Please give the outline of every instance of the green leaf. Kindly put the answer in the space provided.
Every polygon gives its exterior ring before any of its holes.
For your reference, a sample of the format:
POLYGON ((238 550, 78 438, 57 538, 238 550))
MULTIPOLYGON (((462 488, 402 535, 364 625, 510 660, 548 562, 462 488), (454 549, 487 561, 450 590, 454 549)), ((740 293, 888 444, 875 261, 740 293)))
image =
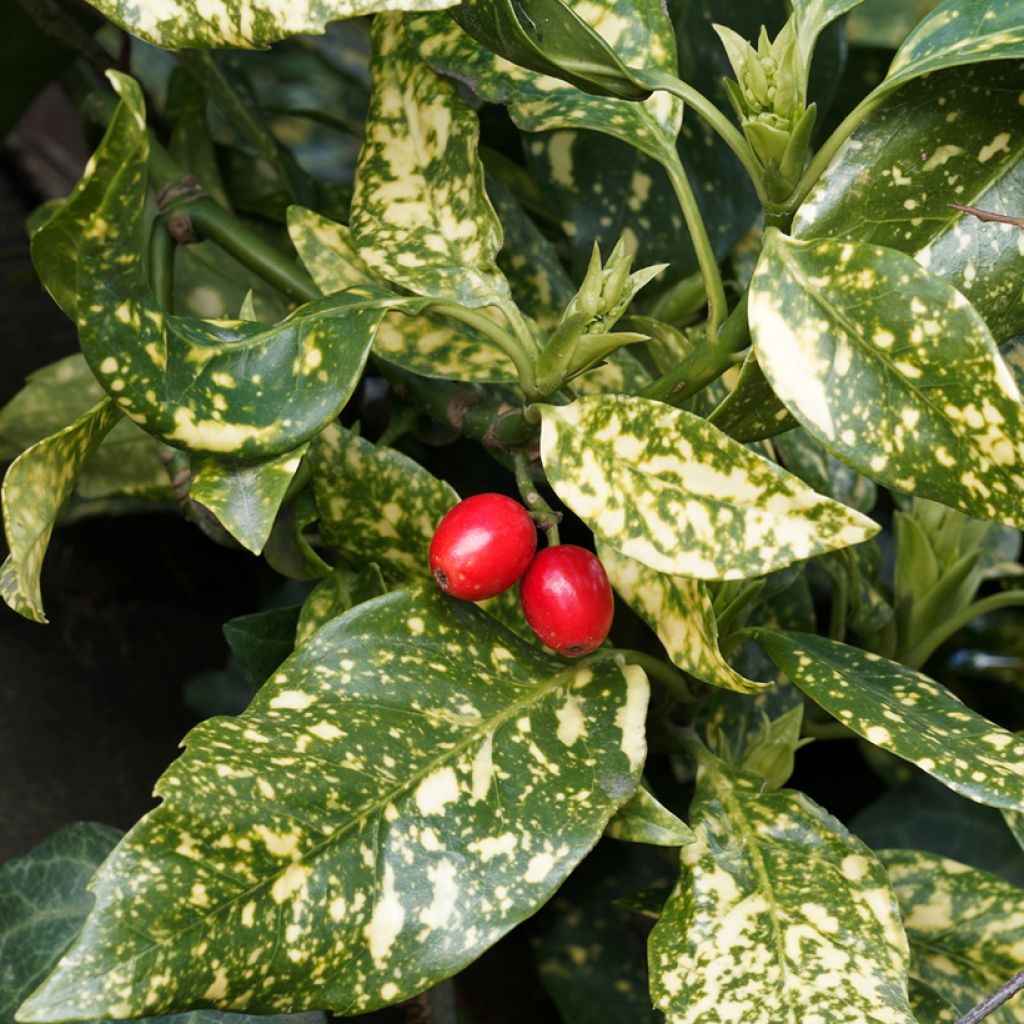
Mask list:
MULTIPOLYGON (((898 897, 913 956, 911 973, 964 1014, 1019 970, 1024 938, 1024 891, 990 874, 929 853, 909 850, 890 850, 879 853, 898 897)), ((1024 1019, 1024 1008, 1013 1002, 985 1018, 992 1024, 1020 1024, 1024 1019)))
POLYGON ((598 554, 613 586, 623 600, 656 632, 673 664, 707 683, 744 693, 752 693, 765 688, 768 684, 746 679, 729 665, 719 649, 718 627, 708 587, 704 580, 662 574, 616 551, 606 543, 598 542, 598 554))
POLYGON ((253 553, 259 554, 265 546, 282 502, 308 446, 308 442, 295 450, 258 462, 242 462, 221 456, 205 455, 193 459, 189 496, 209 509, 236 540, 253 553))
POLYGON ((912 977, 909 983, 909 991, 910 1003, 915 1019, 920 1024, 956 1024, 960 1016, 955 1007, 931 988, 919 980, 912 977))
POLYGON ((332 566, 323 560, 313 547, 313 538, 306 534, 318 523, 319 516, 312 488, 304 488, 283 504, 262 554, 269 565, 277 572, 289 578, 299 580, 319 579, 330 574, 332 566))
POLYGON ((803 58, 805 69, 810 70, 811 60, 818 37, 827 26, 862 3, 864 0, 792 0, 792 7, 796 22, 799 49, 803 58))
POLYGON ((329 576, 320 581, 303 603, 295 631, 295 646, 301 645, 323 625, 359 604, 384 594, 388 589, 378 566, 372 562, 359 572, 344 566, 336 567, 329 576))
POLYGON ((144 147, 145 117, 141 94, 133 81, 120 73, 110 72, 109 79, 121 97, 102 139, 74 190, 31 234, 31 256, 41 282, 65 314, 73 320, 76 316, 76 275, 79 247, 83 234, 123 165, 137 159, 139 147, 144 147))
POLYGON ((758 364, 752 351, 746 357, 740 369, 738 377, 727 397, 720 402, 708 417, 709 422, 738 441, 745 443, 761 440, 779 435, 798 425, 796 421, 772 390, 758 364))
POLYGON ((940 73, 902 88, 860 124, 838 160, 834 161, 795 216, 792 234, 801 239, 829 237, 885 245, 911 254, 933 274, 944 279, 969 298, 999 341, 1024 331, 1024 300, 1020 283, 1022 231, 1010 225, 987 224, 948 206, 952 201, 1012 215, 1019 210, 1018 196, 1024 184, 1024 134, 1012 130, 1019 117, 1020 74, 1015 65, 997 63, 940 73))
POLYGON ((454 84, 440 77, 422 61, 407 34, 402 17, 392 14, 374 20, 372 64, 374 86, 365 139, 357 170, 351 217, 351 236, 364 263, 384 278, 419 294, 454 300, 469 306, 483 306, 509 300, 509 287, 494 262, 501 245, 501 226, 486 195, 483 170, 477 153, 478 125, 475 113, 459 96, 454 84))
POLYGON ((154 45, 165 49, 192 48, 261 48, 292 35, 323 33, 329 21, 393 10, 440 10, 452 6, 451 0, 287 0, 226 0, 214 8, 200 0, 176 0, 155 4, 151 2, 137 3, 132 0, 89 0, 105 16, 125 30, 154 45))
POLYGON ((542 406, 541 456, 547 476, 558 496, 609 546, 659 572, 708 579, 752 578, 829 550, 861 542, 878 530, 874 523, 859 514, 813 492, 776 465, 756 455, 698 417, 658 402, 624 396, 583 398, 567 406, 542 406))
POLYGON ((390 448, 379 447, 334 424, 319 436, 311 448, 310 459, 322 537, 327 545, 356 564, 377 563, 388 581, 404 582, 431 578, 427 551, 438 522, 460 499, 450 485, 436 478, 406 456, 390 448))
POLYGON ((831 455, 813 438, 801 429, 797 428, 775 438, 773 444, 787 468, 814 489, 862 512, 869 513, 875 506, 877 499, 877 489, 874 483, 831 455))
POLYGON ((30 447, 11 464, 3 480, 2 497, 5 531, 9 553, 0 578, 0 595, 11 608, 27 618, 43 623, 47 621, 43 610, 40 583, 42 564, 54 525, 73 490, 79 470, 121 417, 111 400, 105 399, 64 429, 30 447))
POLYGON ((645 786, 641 785, 627 802, 622 805, 606 826, 605 836, 629 842, 671 847, 678 847, 696 841, 689 827, 659 801, 645 786))
MULTIPOLYGON (((644 102, 589 95, 557 79, 515 65, 478 44, 449 18, 441 15, 424 14, 408 18, 409 31, 417 41, 422 56, 435 69, 470 84, 476 94, 487 102, 506 104, 515 125, 523 131, 536 132, 564 128, 582 129, 610 134, 658 160, 676 159, 674 142, 682 119, 682 103, 664 93, 656 93, 644 102)), ((665 10, 657 0, 602 0, 597 4, 574 0, 565 6, 586 20, 593 19, 593 27, 609 41, 624 62, 676 73, 676 51, 674 35, 665 10)), ((572 170, 563 164, 566 174, 572 170)))
POLYGON ((296 638, 299 610, 293 607, 272 609, 234 618, 225 623, 223 627, 224 636, 241 670, 254 687, 260 686, 291 655, 296 644, 296 638))
POLYGON ((1020 496, 1024 483, 1024 419, 1019 392, 985 324, 962 295, 903 254, 874 244, 833 241, 798 242, 772 231, 753 278, 749 302, 751 329, 758 360, 773 389, 809 433, 841 461, 892 488, 945 503, 976 517, 1024 525, 1020 496))
POLYGON ((803 720, 804 708, 802 702, 774 719, 764 718, 761 730, 743 752, 737 766, 741 771, 763 778, 766 790, 774 790, 781 788, 793 773, 795 751, 812 740, 800 738, 803 720))
POLYGON ((907 946, 896 904, 883 869, 867 847, 803 794, 788 789, 762 794, 760 778, 731 772, 709 754, 700 759, 697 789, 690 816, 698 841, 682 850, 680 879, 650 936, 649 957, 652 996, 672 1024, 742 1021, 746 1024, 776 1024, 780 1021, 849 1020, 915 1024, 906 998, 907 946))
POLYGON ((599 837, 611 815, 636 790, 645 755, 644 722, 649 689, 642 671, 607 658, 573 666, 527 646, 473 607, 428 589, 379 597, 321 628, 272 678, 241 717, 211 719, 191 731, 184 754, 156 785, 163 802, 128 833, 93 881, 97 905, 60 966, 21 1008, 22 1021, 63 1021, 118 1013, 132 1017, 204 1004, 266 1013, 298 1003, 354 1014, 402 1000, 459 970, 547 900, 599 837))
POLYGON ((793 683, 843 724, 873 744, 911 762, 959 794, 978 803, 1009 809, 1024 809, 1024 741, 972 711, 948 690, 921 674, 882 657, 812 634, 755 629, 751 635, 793 683))
POLYGON ((882 88, 892 89, 916 77, 943 69, 982 62, 1018 59, 1024 55, 1024 14, 1017 0, 947 0, 940 4, 915 27, 896 54, 882 88))

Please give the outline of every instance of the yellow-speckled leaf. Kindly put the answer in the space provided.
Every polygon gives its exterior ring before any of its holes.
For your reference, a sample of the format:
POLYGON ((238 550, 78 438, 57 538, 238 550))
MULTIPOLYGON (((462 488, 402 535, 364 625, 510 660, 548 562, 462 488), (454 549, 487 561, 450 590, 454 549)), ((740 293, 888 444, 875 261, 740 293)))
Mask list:
MULTIPOLYGON (((489 102, 507 104, 512 119, 521 130, 534 132, 565 128, 594 130, 616 137, 658 160, 676 160, 675 141, 682 119, 682 103, 661 91, 642 103, 605 96, 588 95, 558 79, 519 67, 479 45, 447 16, 426 14, 409 17, 409 30, 418 43, 422 56, 436 69, 469 83, 478 95, 489 102)), ((658 0, 572 0, 567 5, 596 30, 626 63, 676 74, 676 43, 667 11, 658 0)))
POLYGON ((627 802, 622 805, 606 826, 605 832, 606 836, 624 841, 662 846, 677 847, 694 842, 695 838, 690 828, 659 801, 645 786, 641 785, 627 802))
POLYGON ((209 509, 231 535, 250 551, 259 554, 266 544, 282 501, 308 447, 308 442, 293 451, 259 462, 241 462, 220 456, 197 456, 192 462, 192 477, 189 496, 209 509))
POLYGON ((377 446, 334 424, 318 437, 311 449, 310 458, 322 537, 326 544, 357 565, 376 561, 389 581, 404 582, 431 578, 427 552, 439 520, 460 500, 452 486, 436 478, 411 459, 390 448, 377 446))
POLYGON ((792 0, 791 4, 796 20, 798 42, 806 69, 811 67, 811 59, 818 36, 828 25, 860 4, 864 0, 792 0))
POLYGON ((389 590, 378 566, 373 562, 358 572, 345 566, 338 566, 314 588, 301 607, 295 638, 296 646, 301 645, 323 625, 361 603, 384 594, 389 590))
POLYGON ((358 1014, 407 998, 461 969, 547 900, 599 838, 612 813, 635 792, 643 765, 648 684, 642 671, 609 658, 573 666, 527 645, 469 604, 448 599, 432 588, 382 596, 323 626, 271 678, 240 717, 208 719, 189 734, 183 753, 156 785, 163 802, 126 835, 91 883, 97 903, 78 938, 54 972, 20 1009, 22 1022, 154 1014, 209 1005, 265 1013, 298 1005, 358 1014))
POLYGON ((322 33, 329 21, 386 11, 415 10, 441 10, 453 5, 453 0, 211 0, 90 0, 91 4, 119 26, 154 45, 169 49, 186 48, 261 48, 292 35, 322 33))
POLYGON ((40 590, 40 576, 43 560, 55 522, 72 492, 80 469, 122 416, 111 401, 103 399, 100 403, 62 430, 27 449, 9 467, 2 483, 2 500, 5 531, 9 553, 0 582, 0 595, 9 606, 20 614, 37 622, 46 622, 40 590))
POLYGON ((502 240, 501 227, 485 191, 483 169, 477 153, 478 125, 474 111, 458 94, 454 84, 436 74, 419 56, 399 15, 385 15, 374 20, 372 61, 373 89, 364 142, 357 169, 350 230, 359 255, 369 268, 386 279, 420 294, 451 299, 469 306, 483 306, 509 298, 508 285, 494 262, 502 240))
POLYGON ((625 602, 656 632, 672 662, 678 667, 710 684, 745 693, 757 692, 771 685, 746 679, 729 665, 719 650, 717 623, 707 585, 703 580, 662 574, 616 551, 606 543, 598 543, 598 554, 613 586, 625 602))
POLYGON ((1024 526, 1024 411, 1018 389, 985 323, 960 292, 896 250, 870 244, 829 240, 798 242, 773 231, 752 279, 749 303, 750 324, 759 363, 774 390, 805 429, 840 460, 885 485, 947 504, 978 518, 1024 526))
MULTIPOLYGON (((515 368, 509 359, 489 341, 471 327, 429 313, 415 316, 392 314, 385 318, 378 329, 374 342, 374 354, 420 375, 480 383, 511 383, 519 380, 515 368)), ((382 284, 383 278, 369 269, 354 248, 348 227, 299 207, 291 207, 288 212, 290 236, 295 247, 318 287, 326 296, 360 284, 382 284)), ((503 325, 507 322, 492 306, 482 311, 503 325)))
POLYGON ((659 572, 705 579, 731 579, 755 577, 823 552, 859 543, 877 531, 875 524, 860 514, 818 494, 773 463, 753 453, 699 417, 657 402, 626 396, 596 396, 581 399, 564 407, 542 406, 541 456, 548 479, 560 498, 609 546, 659 572))
POLYGON ((1024 740, 975 713, 947 689, 922 674, 877 655, 813 634, 754 629, 751 635, 793 683, 846 726, 875 745, 913 763, 957 793, 976 802, 1002 808, 1024 810, 1024 740))
POLYGON ((911 976, 909 983, 909 998, 914 1017, 918 1024, 955 1024, 961 1016, 951 1003, 917 978, 911 976))
POLYGON ((703 756, 690 817, 697 840, 682 850, 680 879, 650 937, 649 956, 652 996, 671 1024, 774 1024, 818 1021, 833 1024, 915 1024, 907 1000, 907 943, 886 873, 868 848, 808 797, 791 789, 762 794, 760 778, 730 771, 710 755, 703 756))
MULTIPOLYGON (((912 953, 911 973, 964 1015, 1020 970, 1024 958, 1024 891, 999 877, 929 852, 908 850, 890 850, 879 853, 898 898, 912 953)), ((991 1024, 1024 1024, 1024 1006, 1018 998, 984 1018, 991 1024)))
POLYGON ((946 68, 975 63, 1014 59, 1024 56, 1024 9, 1018 0, 945 0, 920 22, 903 43, 895 57, 882 88, 890 89, 919 76, 946 68))

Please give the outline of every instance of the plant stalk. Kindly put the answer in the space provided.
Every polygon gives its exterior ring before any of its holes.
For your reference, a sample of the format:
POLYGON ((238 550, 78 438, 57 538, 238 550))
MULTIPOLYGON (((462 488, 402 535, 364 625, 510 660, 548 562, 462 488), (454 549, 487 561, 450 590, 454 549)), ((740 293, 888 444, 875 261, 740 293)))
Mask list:
POLYGON ((1021 969, 1017 974, 981 1003, 958 1020, 955 1024, 976 1024, 999 1008, 1024 989, 1024 969, 1021 969))
POLYGON ((976 618, 1003 608, 1024 606, 1024 590, 1011 590, 994 594, 974 602, 936 627, 899 659, 903 664, 915 669, 921 667, 942 644, 976 618))
POLYGON ((622 657, 624 663, 639 666, 652 679, 662 685, 671 697, 680 702, 690 704, 697 700, 690 690, 683 673, 674 666, 661 659, 637 650, 625 649, 616 649, 616 654, 622 657))
POLYGON ((514 462, 516 483, 523 501, 536 517, 539 526, 545 531, 549 546, 556 546, 560 543, 558 526, 561 516, 550 507, 539 491, 530 471, 530 461, 523 449, 517 449, 514 453, 514 462))

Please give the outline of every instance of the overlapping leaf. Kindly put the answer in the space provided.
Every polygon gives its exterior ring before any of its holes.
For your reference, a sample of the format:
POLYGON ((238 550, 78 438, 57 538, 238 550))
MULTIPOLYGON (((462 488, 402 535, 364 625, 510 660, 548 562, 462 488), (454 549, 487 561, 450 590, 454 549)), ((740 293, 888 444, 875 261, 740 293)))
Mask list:
POLYGON ((386 578, 400 582, 430 577, 428 557, 429 544, 439 520, 460 500, 452 486, 436 478, 411 459, 392 449, 379 447, 334 424, 318 437, 309 454, 324 543, 358 565, 370 561, 378 563, 386 578))
POLYGON ((13 462, 3 479, 2 492, 4 523, 9 555, 0 574, 0 596, 14 611, 38 622, 46 622, 40 588, 40 576, 43 560, 54 525, 73 490, 79 471, 121 417, 111 400, 104 400, 64 429, 30 447, 13 462))
POLYGON ((386 593, 388 589, 378 566, 373 562, 358 572, 345 566, 338 566, 313 589, 302 605, 295 633, 295 643, 300 646, 321 626, 361 603, 386 593))
POLYGON ((774 390, 809 433, 844 463, 891 487, 951 505, 975 517, 1023 525, 1021 495, 1024 484, 1024 419, 1019 391, 984 322, 960 293, 896 250, 862 243, 829 240, 798 242, 776 233, 771 234, 752 281, 749 303, 751 330, 759 363, 774 390))
POLYGON ((897 52, 882 88, 891 89, 919 76, 948 68, 983 62, 1014 59, 1024 56, 1024 14, 1017 0, 945 0, 916 26, 897 52))
POLYGON ((470 306, 486 306, 509 298, 508 284, 493 262, 501 245, 501 226, 485 193, 483 169, 477 154, 478 125, 475 113, 458 94, 454 84, 438 75, 420 59, 399 15, 384 15, 374 21, 372 66, 374 86, 363 147, 357 171, 351 218, 352 239, 362 260, 374 272, 419 294, 451 299, 470 306))
POLYGON ((155 45, 166 49, 231 47, 236 48, 261 48, 292 35, 324 32, 327 22, 392 10, 439 10, 452 6, 452 0, 287 0, 224 0, 212 5, 201 0, 162 0, 158 3, 129 0, 90 0, 106 17, 127 31, 155 45))
POLYGON ((996 63, 943 73, 906 85, 862 123, 795 216, 792 234, 802 239, 831 237, 886 245, 911 254, 932 273, 948 281, 969 298, 999 340, 1024 331, 1024 298, 1020 284, 1022 232, 1011 225, 986 224, 949 207, 951 201, 1015 216, 1024 179, 1024 131, 1019 130, 1021 78, 1016 64, 996 63))
POLYGON ((650 937, 649 953, 652 996, 671 1024, 721 1024, 736 1021, 752 1024, 820 1020, 858 1022, 869 1020, 914 1024, 906 993, 908 951, 895 900, 884 871, 869 849, 809 798, 790 789, 764 794, 760 778, 731 772, 709 755, 702 756, 691 820, 698 841, 682 849, 681 877, 650 937))
POLYGON ((975 713, 945 688, 920 673, 865 651, 811 634, 754 629, 754 638, 793 683, 850 729, 877 746, 911 762, 958 793, 976 802, 1002 808, 1024 810, 1024 740, 975 713))
POLYGON ((598 554, 613 586, 625 602, 656 632, 672 662, 679 668, 711 684, 744 693, 756 692, 769 685, 747 679, 730 666, 719 650, 718 628, 708 588, 703 580, 660 573, 616 551, 606 543, 598 543, 598 554))
POLYGON ((622 805, 606 826, 605 835, 619 840, 661 846, 678 847, 694 841, 694 836, 690 828, 658 800, 645 786, 641 785, 627 802, 622 805))
POLYGON ((128 833, 92 883, 97 906, 60 966, 20 1010, 23 1022, 153 1013, 211 1004, 262 1013, 303 1003, 355 1014, 400 1000, 459 970, 547 900, 598 838, 611 815, 635 790, 645 755, 644 722, 648 691, 643 672, 609 658, 574 667, 526 645, 471 606, 428 589, 382 596, 323 626, 275 675, 240 717, 211 719, 190 733, 185 752, 156 785, 163 802, 128 833))
POLYGON ((878 529, 858 513, 816 494, 776 465, 754 454, 696 416, 661 403, 623 396, 584 398, 563 407, 544 406, 540 454, 549 480, 559 497, 609 546, 659 572, 708 579, 732 579, 758 576, 819 553, 863 541, 878 529))
POLYGON ((241 462, 220 456, 198 456, 193 461, 189 496, 210 510, 230 534, 251 552, 260 553, 269 537, 277 513, 308 446, 308 442, 293 451, 258 462, 241 462))
POLYGON ((784 433, 797 425, 796 421, 772 390, 760 368, 753 353, 749 353, 743 363, 736 381, 726 398, 719 403, 708 417, 709 421, 725 433, 744 443, 766 439, 784 433))
POLYGON ((821 32, 830 24, 859 5, 864 0, 793 0, 792 5, 796 21, 799 46, 806 66, 809 70, 816 41, 821 32))
MULTIPOLYGON (((912 953, 912 974, 963 1014, 1012 977, 1024 962, 1024 891, 995 876, 930 853, 911 850, 892 850, 879 853, 898 898, 912 953)), ((1020 1024, 1024 1019, 1024 1008, 1015 1000, 985 1018, 993 1024, 1020 1024)))

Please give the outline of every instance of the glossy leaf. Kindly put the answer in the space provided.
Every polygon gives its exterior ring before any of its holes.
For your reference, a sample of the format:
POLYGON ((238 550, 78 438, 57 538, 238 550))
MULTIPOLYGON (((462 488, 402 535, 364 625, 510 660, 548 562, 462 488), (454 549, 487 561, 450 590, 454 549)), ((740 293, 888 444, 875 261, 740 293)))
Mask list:
MULTIPOLYGON (((930 853, 908 850, 892 850, 879 853, 898 897, 913 956, 912 973, 963 1014, 1012 977, 1020 968, 1024 946, 1024 891, 992 875, 930 853)), ((1024 1009, 1015 1000, 985 1018, 992 1024, 1020 1024, 1024 1019, 1024 1009)))
POLYGON ((301 645, 323 625, 359 604, 384 594, 388 589, 378 566, 373 562, 358 572, 345 566, 336 567, 331 574, 319 582, 303 603, 295 631, 295 645, 301 645))
POLYGON ((773 443, 787 468, 814 489, 865 513, 869 513, 875 506, 877 499, 877 488, 874 483, 831 455, 813 438, 802 429, 798 428, 777 437, 773 443))
MULTIPOLYGON (((510 117, 521 130, 535 132, 566 128, 596 131, 613 136, 659 160, 675 158, 674 142, 682 119, 682 104, 665 93, 656 93, 642 103, 609 97, 588 95, 559 80, 513 64, 478 44, 449 18, 428 14, 410 17, 409 27, 422 55, 435 69, 469 83, 481 100, 508 105, 510 117)), ((596 5, 575 0, 566 5, 586 20, 593 19, 593 26, 612 45, 623 62, 675 73, 675 41, 667 15, 657 0, 604 0, 596 5)))
POLYGON ((223 628, 224 636, 240 669, 255 688, 260 686, 291 654, 296 644, 296 638, 299 610, 294 607, 267 610, 237 617, 226 622, 223 628))
POLYGON ((893 488, 939 501, 979 518, 1024 525, 1020 496, 1024 483, 1024 419, 1019 391, 985 324, 961 294, 900 252, 870 244, 834 241, 798 242, 774 232, 768 241, 752 281, 749 304, 751 328, 759 364, 777 394, 809 433, 845 464, 893 488))
POLYGON ((322 536, 327 545, 358 565, 376 561, 387 579, 402 582, 430 578, 428 547, 439 520, 460 500, 453 487, 436 478, 402 453, 373 444, 334 424, 313 443, 310 459, 322 536))
POLYGON ((709 754, 701 760, 691 820, 698 841, 682 850, 680 879, 651 934, 649 950, 652 996, 671 1024, 718 1024, 741 1020, 746 1024, 775 1024, 783 1020, 887 1021, 891 1024, 915 1024, 905 994, 908 951, 895 900, 881 865, 868 848, 807 797, 790 789, 762 794, 760 778, 731 772, 709 754))
POLYGON ((976 63, 1015 59, 1024 56, 1024 14, 1017 0, 944 0, 914 28, 898 51, 883 85, 884 89, 891 89, 916 77, 943 69, 976 63))
POLYGON ((97 903, 74 946, 20 1011, 23 1022, 146 1013, 212 1004, 265 1012, 300 1003, 356 1013, 399 1001, 454 973, 545 902, 599 837, 610 816, 635 790, 645 756, 644 721, 648 691, 643 673, 609 658, 574 667, 525 645, 478 610, 428 589, 382 596, 323 627, 280 669, 240 717, 211 719, 192 730, 184 754, 156 785, 163 803, 129 832, 92 883, 97 903))
POLYGON ((267 542, 278 511, 290 484, 308 447, 308 443, 293 451, 260 462, 241 462, 221 456, 199 456, 193 460, 189 497, 209 509, 236 540, 253 553, 259 554, 267 542))
POLYGON ((870 520, 811 491, 779 467, 754 454, 696 416, 660 403, 622 395, 580 399, 568 406, 542 406, 541 456, 549 482, 563 501, 609 546, 659 572, 708 579, 732 579, 758 576, 819 553, 863 541, 878 529, 870 520))
POLYGON ((673 664, 705 682, 744 693, 753 693, 769 685, 747 679, 733 669, 721 654, 716 618, 707 585, 703 580, 662 574, 616 551, 606 543, 598 543, 598 554, 614 588, 623 600, 656 632, 673 664))
POLYGON ((619 840, 660 846, 677 847, 693 842, 695 838, 690 828, 662 804, 645 786, 641 785, 627 802, 622 805, 606 826, 605 835, 619 840))
POLYGON ((1009 809, 1024 809, 1024 740, 978 715, 945 688, 921 674, 899 664, 839 642, 809 634, 755 629, 752 636, 794 684, 851 730, 877 746, 911 762, 962 796, 982 804, 1009 809))
POLYGON ((819 35, 828 25, 861 4, 864 0, 792 0, 792 7, 796 22, 799 47, 807 69, 811 67, 811 58, 819 35))
POLYGON ((953 1005, 934 990, 919 980, 912 977, 908 986, 910 1002, 914 1017, 918 1024, 956 1024, 960 1016, 953 1005))
POLYGON ((236 48, 261 48, 292 35, 324 32, 328 21, 397 10, 439 10, 452 6, 451 0, 288 0, 227 0, 214 6, 195 0, 163 0, 159 3, 137 3, 130 0, 89 0, 110 20, 132 34, 164 49, 229 47, 236 48))
POLYGON ((400 15, 385 15, 374 20, 372 66, 374 86, 364 142, 357 171, 351 218, 352 238, 363 263, 386 279, 420 294, 451 299, 470 306, 486 306, 509 298, 508 284, 493 262, 501 245, 501 226, 485 193, 483 169, 477 154, 478 126, 476 115, 450 81, 437 75, 420 58, 400 15))
POLYGON ((797 426, 796 421, 772 390, 760 368, 753 353, 749 353, 742 364, 736 381, 726 398, 715 407, 707 419, 716 427, 737 440, 746 443, 773 437, 797 426))
POLYGON ((20 614, 37 622, 46 622, 40 588, 40 573, 52 530, 72 491, 79 471, 121 417, 113 402, 105 399, 67 427, 27 449, 9 466, 2 485, 4 524, 9 554, 0 577, 0 595, 9 606, 20 614))
MULTIPOLYGON (((420 375, 480 383, 510 383, 518 380, 514 365, 495 345, 472 328, 437 315, 427 313, 416 316, 392 313, 382 321, 374 340, 374 354, 420 375)), ((292 206, 288 214, 291 239, 314 281, 327 296, 363 284, 381 284, 383 279, 368 268, 354 248, 348 227, 329 220, 312 211, 292 206)), ((498 312, 488 309, 485 315, 493 315, 501 324, 505 322, 498 312)))
POLYGON ((794 217, 793 236, 804 239, 828 237, 886 245, 911 254, 932 273, 950 283, 969 298, 999 341, 1024 331, 1024 297, 1019 283, 1023 232, 1011 225, 987 224, 948 206, 952 201, 1014 216, 1024 179, 1024 133, 1014 130, 1019 118, 1020 75, 1016 65, 999 63, 954 70, 907 84, 864 120, 794 217))

